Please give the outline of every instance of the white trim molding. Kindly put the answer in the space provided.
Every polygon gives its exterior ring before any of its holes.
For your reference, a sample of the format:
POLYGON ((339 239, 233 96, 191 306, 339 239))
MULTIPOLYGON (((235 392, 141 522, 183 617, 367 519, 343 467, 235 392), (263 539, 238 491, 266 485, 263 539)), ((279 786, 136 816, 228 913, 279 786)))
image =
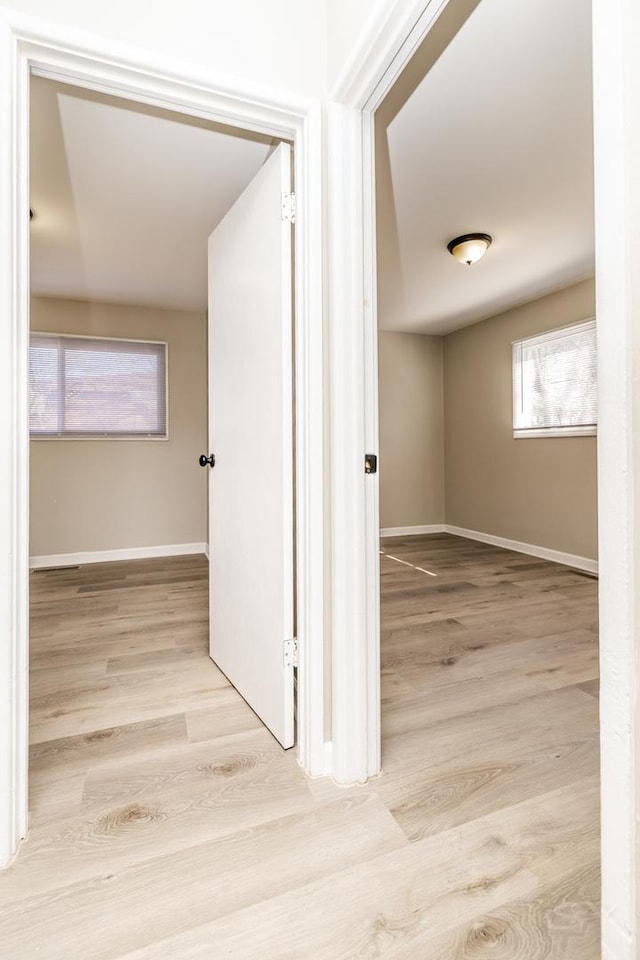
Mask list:
POLYGON ((29 460, 28 451, 29 226, 29 80, 33 74, 292 141, 294 145, 295 182, 298 201, 295 237, 295 381, 297 546, 296 551, 297 629, 299 660, 297 693, 298 761, 311 776, 325 773, 324 710, 325 570, 324 369, 323 203, 322 194, 322 114, 321 103, 219 74, 214 71, 82 32, 73 26, 53 23, 4 7, 0 9, 0 210, 0 315, 0 401, 5 427, 0 434, 0 749, 0 868, 9 862, 27 828, 28 701, 29 460))
POLYGON ((443 8, 450 0, 381 0, 372 8, 370 15, 331 90, 331 100, 362 105, 363 110, 375 109, 401 72, 443 8))
POLYGON ((590 425, 588 426, 560 427, 534 428, 532 429, 517 429, 513 430, 513 439, 531 439, 562 438, 592 436, 597 436, 597 425, 590 425))
POLYGON ((538 545, 531 544, 444 523, 415 526, 388 528, 381 528, 380 533, 381 538, 416 536, 445 533, 483 543, 568 566, 596 575, 598 574, 598 561, 588 558, 564 552, 538 545))
POLYGON ((379 771, 379 738, 370 728, 379 729, 379 652, 370 644, 370 636, 378 632, 369 619, 378 615, 366 588, 378 580, 368 577, 367 510, 368 493, 377 487, 377 474, 365 476, 364 463, 365 452, 364 357, 361 168, 361 111, 346 105, 330 104, 328 110, 328 173, 330 316, 331 478, 332 665, 332 706, 333 778, 339 783, 362 782, 379 771), (378 740, 376 755, 370 760, 370 745, 378 740))
POLYGON ((32 570, 118 561, 184 556, 201 554, 208 555, 207 543, 189 543, 103 550, 97 551, 85 551, 62 554, 34 556, 30 558, 29 565, 32 570))
POLYGON ((374 112, 442 12, 452 6, 463 18, 480 0, 394 0, 376 5, 333 90, 327 109, 327 159, 328 272, 330 296, 329 363, 330 404, 332 647, 332 727, 334 778, 341 783, 358 782, 380 773, 381 751, 380 692, 379 511, 379 476, 364 474, 364 453, 378 453, 378 394, 375 163, 374 112))
POLYGON ((330 777, 333 773, 334 766, 333 763, 333 741, 326 741, 324 754, 325 754, 325 759, 324 774, 330 777))
POLYGON ((363 476, 364 453, 378 453, 378 394, 375 153, 374 113, 442 13, 452 11, 443 31, 452 34, 481 0, 396 0, 376 4, 332 92, 328 108, 328 179, 327 202, 329 240, 327 245, 330 300, 329 362, 331 403, 330 449, 332 508, 331 544, 332 622, 332 733, 334 745, 334 777, 340 782, 359 781, 380 773, 381 749, 380 699, 379 475, 363 476))
POLYGON ((640 510, 640 282, 637 264, 640 257, 640 102, 640 8, 636 0, 593 0, 596 304, 598 351, 598 476, 600 592, 600 733, 601 744, 602 960, 639 960, 640 948, 640 510))
POLYGON ((385 538, 407 536, 414 536, 436 534, 446 532, 446 528, 444 523, 440 524, 432 524, 413 526, 408 526, 388 528, 382 528, 380 531, 380 537, 385 538))
POLYGON ((508 550, 572 567, 593 574, 598 574, 598 561, 541 546, 518 541, 494 535, 446 524, 443 530, 449 534, 495 546, 508 550))

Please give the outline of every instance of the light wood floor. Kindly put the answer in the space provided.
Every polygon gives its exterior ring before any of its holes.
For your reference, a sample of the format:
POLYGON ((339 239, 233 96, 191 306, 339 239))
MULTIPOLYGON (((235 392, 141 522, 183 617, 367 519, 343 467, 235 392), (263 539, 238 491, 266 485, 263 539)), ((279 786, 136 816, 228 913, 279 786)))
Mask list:
POLYGON ((0 957, 12 960, 219 960, 599 960, 598 742, 596 581, 567 568, 443 535, 382 542, 384 773, 366 786, 342 790, 326 780, 306 781, 292 751, 283 752, 206 656, 206 561, 197 557, 109 564, 32 574, 31 832, 12 867, 0 876, 0 957))

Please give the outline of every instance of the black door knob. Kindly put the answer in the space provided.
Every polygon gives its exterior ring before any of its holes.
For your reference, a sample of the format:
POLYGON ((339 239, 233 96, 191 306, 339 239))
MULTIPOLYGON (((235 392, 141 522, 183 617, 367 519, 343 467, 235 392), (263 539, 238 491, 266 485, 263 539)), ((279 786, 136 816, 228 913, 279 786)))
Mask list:
POLYGON ((215 464, 215 455, 213 454, 207 457, 204 453, 199 458, 199 463, 202 468, 208 465, 213 468, 215 464))

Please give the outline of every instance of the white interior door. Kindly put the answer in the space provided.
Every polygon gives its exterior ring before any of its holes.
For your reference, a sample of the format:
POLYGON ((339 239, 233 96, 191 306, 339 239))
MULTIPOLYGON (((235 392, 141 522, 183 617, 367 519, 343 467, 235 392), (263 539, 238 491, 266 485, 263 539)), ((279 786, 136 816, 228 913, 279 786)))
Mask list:
POLYGON ((289 748, 294 743, 294 698, 293 667, 285 665, 284 643, 294 636, 293 556, 292 260, 292 225, 282 217, 282 194, 291 191, 291 153, 289 145, 280 144, 210 237, 208 249, 209 303, 209 452, 215 455, 215 466, 209 470, 210 656, 282 745, 289 748))

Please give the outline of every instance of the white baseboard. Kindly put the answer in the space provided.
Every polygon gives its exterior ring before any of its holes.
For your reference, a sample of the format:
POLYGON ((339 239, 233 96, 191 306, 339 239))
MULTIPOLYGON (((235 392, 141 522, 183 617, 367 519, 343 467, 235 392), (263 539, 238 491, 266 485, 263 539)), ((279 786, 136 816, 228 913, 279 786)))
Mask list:
POLYGON ((450 534, 499 547, 579 569, 594 574, 598 574, 598 562, 595 560, 563 552, 540 546, 517 541, 447 524, 444 531, 450 534))
POLYGON ((598 571, 598 562, 591 559, 555 550, 541 546, 530 544, 459 527, 449 524, 433 524, 429 525, 385 528, 380 530, 380 538, 445 533, 477 541, 576 568, 597 575, 598 571))
POLYGON ((156 558, 207 553, 208 547, 206 543, 187 543, 177 544, 82 552, 52 555, 36 556, 30 558, 29 565, 31 569, 79 565, 115 561, 156 558))
POLYGON ((384 528, 379 531, 382 538, 391 537, 420 535, 431 534, 446 532, 446 526, 443 524, 430 524, 428 525, 384 528))

